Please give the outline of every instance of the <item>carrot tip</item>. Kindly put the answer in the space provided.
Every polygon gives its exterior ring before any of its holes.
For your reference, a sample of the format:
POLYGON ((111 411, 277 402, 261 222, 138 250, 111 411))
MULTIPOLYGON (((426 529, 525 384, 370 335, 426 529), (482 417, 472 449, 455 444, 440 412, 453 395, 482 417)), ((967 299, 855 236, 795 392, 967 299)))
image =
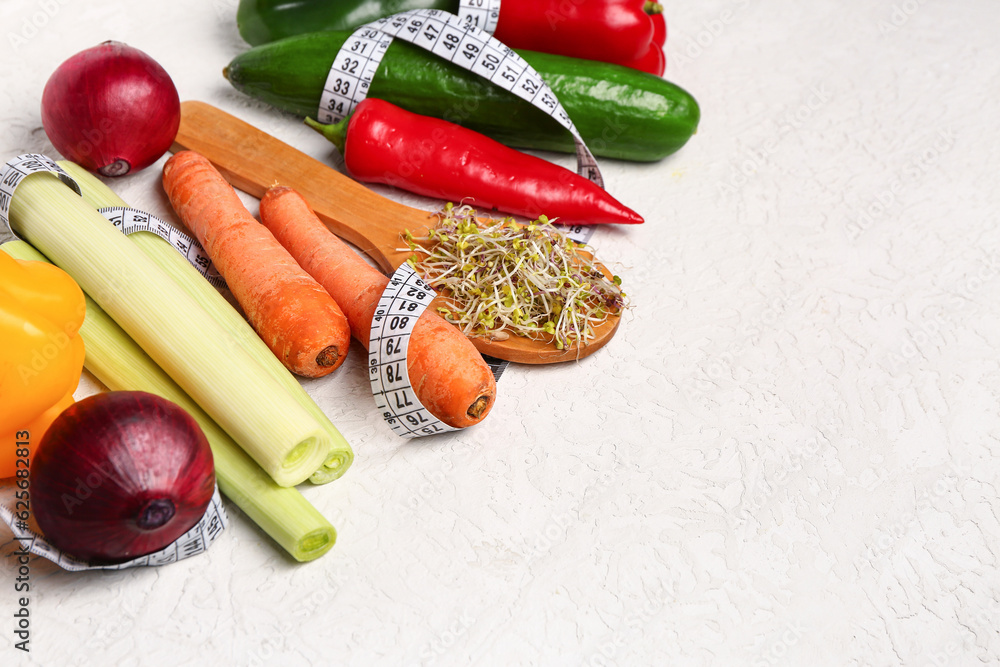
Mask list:
POLYGON ((339 351, 336 346, 328 346, 319 353, 316 358, 316 363, 322 367, 328 367, 336 365, 340 357, 339 351))
POLYGON ((478 419, 484 414, 490 403, 490 397, 485 395, 484 395, 477 398, 467 410, 467 416, 473 419, 478 419))
POLYGON ((272 198, 284 195, 288 193, 294 191, 290 187, 282 185, 276 180, 268 189, 266 195, 272 198))

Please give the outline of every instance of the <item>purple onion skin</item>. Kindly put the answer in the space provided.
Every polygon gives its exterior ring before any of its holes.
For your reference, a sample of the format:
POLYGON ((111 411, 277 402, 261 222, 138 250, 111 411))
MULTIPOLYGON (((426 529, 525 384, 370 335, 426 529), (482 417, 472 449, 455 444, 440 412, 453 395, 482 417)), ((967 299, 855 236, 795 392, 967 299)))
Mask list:
POLYGON ((41 440, 30 470, 30 498, 35 517, 46 539, 61 551, 94 565, 121 562, 158 551, 175 541, 202 518, 212 497, 215 485, 214 462, 209 444, 197 423, 188 413, 170 401, 146 392, 118 391, 93 395, 72 405, 56 419, 41 440))
POLYGON ((180 124, 180 103, 178 93, 169 75, 157 62, 141 51, 119 42, 108 41, 72 56, 58 67, 47 82, 42 95, 41 113, 44 130, 55 148, 66 158, 93 172, 108 176, 121 176, 146 168, 162 156, 171 146, 180 124))

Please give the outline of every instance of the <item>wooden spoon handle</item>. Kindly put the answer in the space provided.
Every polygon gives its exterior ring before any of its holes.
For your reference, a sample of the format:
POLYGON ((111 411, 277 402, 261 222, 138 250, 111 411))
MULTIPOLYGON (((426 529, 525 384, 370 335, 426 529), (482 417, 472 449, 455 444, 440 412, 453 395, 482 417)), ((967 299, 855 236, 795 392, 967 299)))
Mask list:
POLYGON ((399 235, 406 228, 421 236, 433 221, 432 214, 393 201, 377 194, 334 169, 243 121, 211 105, 198 101, 184 101, 182 105, 182 119, 172 150, 193 150, 206 156, 232 185, 258 199, 273 185, 287 185, 297 190, 311 206, 321 220, 337 235, 353 244, 371 257, 387 273, 392 273, 410 254, 394 250, 404 246, 399 235))

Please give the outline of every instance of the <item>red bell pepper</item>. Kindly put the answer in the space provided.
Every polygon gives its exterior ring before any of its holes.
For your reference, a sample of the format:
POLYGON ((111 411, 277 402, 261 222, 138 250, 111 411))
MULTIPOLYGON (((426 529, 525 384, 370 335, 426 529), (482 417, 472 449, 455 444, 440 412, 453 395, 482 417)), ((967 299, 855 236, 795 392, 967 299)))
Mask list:
POLYGON ((655 59, 647 56, 657 34, 651 13, 660 15, 663 7, 656 2, 631 0, 503 0, 494 36, 509 47, 552 53, 631 66, 658 75, 663 73, 655 59))
POLYGON ((654 27, 653 38, 653 43, 662 48, 665 44, 667 37, 667 29, 662 5, 655 0, 644 0, 644 11, 649 14, 654 27))
POLYGON ((343 156, 348 173, 359 181, 386 184, 428 197, 470 204, 482 209, 494 209, 534 219, 543 214, 566 224, 643 223, 643 218, 619 202, 599 186, 563 167, 505 146, 481 134, 446 121, 411 113, 381 99, 367 98, 359 104, 351 116, 337 124, 323 125, 307 117, 306 122, 336 145, 343 156))
POLYGON ((632 68, 662 76, 666 68, 666 58, 662 47, 655 44, 651 44, 647 52, 642 56, 634 60, 624 64, 632 68))

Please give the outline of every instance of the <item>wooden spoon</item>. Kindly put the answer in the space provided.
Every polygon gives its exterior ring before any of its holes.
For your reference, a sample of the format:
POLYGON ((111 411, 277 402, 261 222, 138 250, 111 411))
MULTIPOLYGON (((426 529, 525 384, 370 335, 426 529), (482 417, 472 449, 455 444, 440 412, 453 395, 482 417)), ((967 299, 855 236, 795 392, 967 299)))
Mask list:
MULTIPOLYGON (((172 150, 193 150, 207 157, 233 186, 260 199, 269 187, 278 184, 292 187, 301 194, 332 232, 359 248, 389 275, 412 255, 406 248, 401 233, 408 228, 415 236, 423 235, 436 221, 435 214, 401 204, 377 194, 334 169, 243 121, 207 103, 188 100, 182 104, 182 119, 172 150)), ((513 362, 532 364, 542 364, 576 360, 590 355, 611 340, 620 322, 620 316, 616 315, 595 329, 595 338, 585 345, 559 350, 554 344, 512 335, 504 340, 477 336, 469 338, 481 353, 513 362)))

